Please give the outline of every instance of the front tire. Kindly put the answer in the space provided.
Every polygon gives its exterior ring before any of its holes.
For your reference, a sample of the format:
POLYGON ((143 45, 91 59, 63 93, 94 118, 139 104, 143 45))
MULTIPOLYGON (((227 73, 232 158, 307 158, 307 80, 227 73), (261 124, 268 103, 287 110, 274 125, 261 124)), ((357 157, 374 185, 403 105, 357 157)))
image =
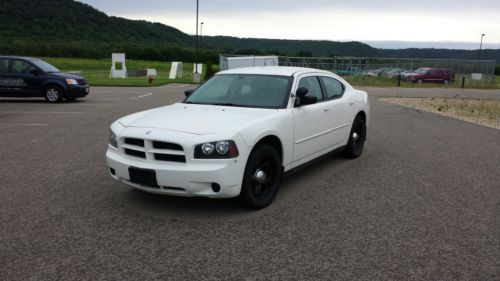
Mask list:
POLYGON ((349 158, 358 158, 362 153, 364 145, 366 138, 366 127, 365 123, 363 119, 360 115, 357 115, 353 123, 350 134, 348 143, 344 151, 344 155, 349 158))
POLYGON ((275 149, 269 145, 262 145, 255 148, 250 155, 246 165, 242 186, 242 189, 239 197, 243 204, 250 208, 257 209, 261 209, 267 207, 274 199, 280 185, 282 173, 280 157, 275 149))
POLYGON ((58 103, 62 101, 63 97, 63 91, 60 87, 53 85, 49 85, 51 86, 46 87, 44 92, 44 96, 46 100, 50 103, 58 103))

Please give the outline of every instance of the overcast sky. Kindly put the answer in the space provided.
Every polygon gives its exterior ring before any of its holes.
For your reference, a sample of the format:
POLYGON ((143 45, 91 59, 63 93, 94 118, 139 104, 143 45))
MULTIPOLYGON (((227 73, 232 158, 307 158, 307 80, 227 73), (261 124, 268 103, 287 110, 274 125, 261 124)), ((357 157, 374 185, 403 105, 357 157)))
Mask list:
MULTIPOLYGON (((200 22, 204 22, 203 35, 224 35, 242 37, 290 39, 321 39, 339 41, 357 41, 368 42, 376 47, 409 47, 401 42, 385 42, 388 41, 413 41, 416 47, 479 48, 480 34, 485 33, 485 46, 491 48, 500 48, 500 0, 417 0, 409 1, 393 0, 377 1, 361 0, 353 1, 311 0, 200 0, 200 22), (417 42, 428 42, 423 45, 417 42)), ((133 19, 141 19, 167 24, 190 34, 195 34, 196 0, 80 0, 108 14, 133 19)))

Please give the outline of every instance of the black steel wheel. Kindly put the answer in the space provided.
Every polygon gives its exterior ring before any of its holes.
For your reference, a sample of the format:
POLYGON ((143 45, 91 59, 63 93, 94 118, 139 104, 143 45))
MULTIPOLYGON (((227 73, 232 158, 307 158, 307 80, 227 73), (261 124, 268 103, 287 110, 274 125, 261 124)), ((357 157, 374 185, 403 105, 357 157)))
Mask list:
POLYGON ((352 126, 350 134, 348 143, 344 152, 344 155, 349 158, 355 158, 359 157, 362 153, 364 145, 366 138, 366 126, 364 120, 359 114, 355 119, 352 126))
POLYGON ((254 149, 250 155, 246 165, 242 185, 242 189, 240 194, 240 198, 245 205, 254 209, 261 209, 267 207, 273 200, 278 190, 281 180, 282 172, 281 165, 281 161, 277 152, 272 146, 266 145, 260 145, 254 149))

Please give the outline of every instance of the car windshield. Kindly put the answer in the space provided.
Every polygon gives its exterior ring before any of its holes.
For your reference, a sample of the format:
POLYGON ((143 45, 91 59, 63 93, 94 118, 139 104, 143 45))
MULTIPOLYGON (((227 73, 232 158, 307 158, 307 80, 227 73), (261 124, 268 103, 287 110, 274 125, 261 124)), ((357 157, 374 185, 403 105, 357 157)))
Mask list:
POLYGON ((427 71, 427 69, 425 68, 420 68, 418 69, 414 72, 421 74, 425 74, 427 71))
POLYGON ((262 75, 244 74, 224 74, 215 76, 203 84, 186 99, 185 103, 248 107, 263 108, 282 108, 286 107, 286 102, 289 95, 292 78, 285 76, 262 75))
POLYGON ((52 73, 59 72, 61 71, 52 65, 44 61, 37 59, 36 59, 29 60, 44 72, 48 73, 52 73))

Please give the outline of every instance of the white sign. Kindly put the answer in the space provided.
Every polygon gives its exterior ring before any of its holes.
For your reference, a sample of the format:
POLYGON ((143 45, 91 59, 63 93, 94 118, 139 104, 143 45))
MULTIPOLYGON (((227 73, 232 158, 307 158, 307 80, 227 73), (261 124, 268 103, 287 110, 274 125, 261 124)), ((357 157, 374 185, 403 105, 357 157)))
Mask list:
POLYGON ((182 78, 183 74, 183 63, 181 62, 172 62, 169 78, 169 79, 173 79, 182 78))
POLYGON ((197 73, 201 74, 203 73, 202 68, 203 70, 203 64, 193 64, 193 73, 199 72, 197 73))
POLYGON ((149 78, 150 77, 156 77, 157 75, 156 69, 146 69, 147 71, 147 75, 145 75, 149 78))
POLYGON ((474 80, 480 80, 478 81, 482 80, 482 74, 480 73, 472 73, 471 75, 471 79, 474 80))
POLYGON ((124 53, 113 53, 112 56, 112 64, 110 74, 110 78, 127 78, 128 76, 126 65, 125 61, 126 61, 124 53))

